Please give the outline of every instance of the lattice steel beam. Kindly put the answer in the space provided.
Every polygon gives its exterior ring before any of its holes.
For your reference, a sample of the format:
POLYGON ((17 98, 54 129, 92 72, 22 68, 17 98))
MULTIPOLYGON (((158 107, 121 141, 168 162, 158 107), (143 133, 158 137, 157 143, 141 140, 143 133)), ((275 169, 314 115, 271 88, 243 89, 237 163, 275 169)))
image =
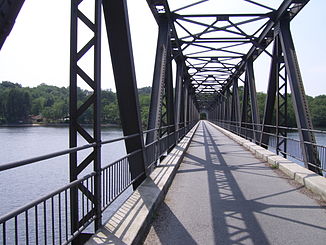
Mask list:
MULTIPOLYGON (((101 56, 101 1, 95 0, 93 2, 95 12, 94 19, 89 18, 80 10, 79 6, 84 0, 71 0, 71 21, 70 66, 70 96, 69 111, 70 115, 69 136, 69 147, 72 148, 78 146, 78 135, 89 143, 96 143, 93 150, 84 160, 80 161, 77 156, 79 153, 70 153, 70 182, 75 181, 83 170, 93 162, 93 169, 96 173, 94 181, 94 196, 88 188, 81 184, 76 188, 73 188, 70 193, 71 227, 71 232, 74 233, 91 217, 95 217, 95 230, 101 226, 101 179, 100 175, 101 167, 101 152, 99 144, 101 140, 100 121, 100 103, 101 83, 100 78, 101 56), (92 35, 87 43, 78 50, 77 45, 79 38, 78 23, 79 21, 87 26, 92 33, 92 35), (80 107, 77 103, 78 97, 77 93, 78 85, 80 80, 90 86, 92 93, 83 103, 80 107), (92 204, 92 209, 83 217, 79 216, 80 205, 79 204, 79 192, 90 200, 92 204), (90 48, 94 50, 93 55, 93 74, 89 74, 86 67, 82 67, 79 62, 82 60, 85 54, 90 52, 90 48), (93 115, 92 131, 90 134, 80 122, 80 119, 87 110, 91 110, 93 115)), ((73 244, 79 244, 79 240, 74 239, 73 244)))
POLYGON ((292 98, 296 119, 298 129, 299 127, 299 132, 300 140, 302 147, 301 147, 305 164, 307 168, 317 173, 322 174, 320 168, 319 170, 320 162, 318 156, 317 148, 313 144, 305 145, 304 142, 316 143, 316 141, 313 132, 309 131, 313 129, 312 125, 311 118, 307 103, 302 79, 292 37, 290 30, 290 16, 285 16, 280 22, 280 38, 283 54, 284 52, 285 65, 288 75, 292 94, 292 98), (317 166, 317 167, 307 164, 311 163, 317 166))

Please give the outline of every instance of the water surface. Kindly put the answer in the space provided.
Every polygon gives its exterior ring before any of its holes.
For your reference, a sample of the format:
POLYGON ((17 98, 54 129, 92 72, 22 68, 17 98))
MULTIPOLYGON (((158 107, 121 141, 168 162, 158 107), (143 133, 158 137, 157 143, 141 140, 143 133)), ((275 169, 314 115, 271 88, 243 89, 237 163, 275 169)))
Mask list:
MULTIPOLYGON (((10 211, 59 188, 69 183, 69 159, 67 155, 51 159, 5 171, 0 172, 0 193, 1 199, 0 212, 0 216, 10 211)), ((69 139, 68 137, 69 131, 68 127, 0 127, 0 164, 21 160, 62 150, 67 149, 69 145, 69 139)), ((102 163, 102 167, 122 157, 126 154, 124 142, 120 141, 103 146, 101 151, 102 163)), ((118 128, 102 128, 102 140, 114 139, 122 136, 122 131, 118 128)), ((91 152, 91 148, 78 153, 79 162, 91 152)), ((83 176, 87 173, 92 171, 92 166, 90 166, 80 175, 83 176)), ((83 139, 79 138, 78 145, 83 145, 88 144, 83 139)))

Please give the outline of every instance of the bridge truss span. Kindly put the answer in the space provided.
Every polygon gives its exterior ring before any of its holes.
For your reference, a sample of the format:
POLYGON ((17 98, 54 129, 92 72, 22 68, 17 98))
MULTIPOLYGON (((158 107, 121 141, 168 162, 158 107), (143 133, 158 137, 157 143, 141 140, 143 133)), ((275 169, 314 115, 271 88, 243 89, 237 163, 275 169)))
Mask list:
MULTIPOLYGON (((136 189, 159 162, 199 120, 202 113, 211 121, 266 148, 273 146, 276 152, 286 157, 289 140, 287 135, 289 128, 287 122, 289 88, 295 114, 299 139, 298 159, 302 161, 307 168, 321 175, 325 169, 326 147, 317 145, 306 98, 302 79, 290 27, 291 22, 310 0, 283 0, 273 1, 251 0, 147 0, 148 5, 158 26, 158 34, 150 104, 147 127, 143 130, 138 94, 127 5, 127 0, 89 0, 93 3, 94 14, 90 17, 81 6, 85 0, 71 0, 70 76, 69 131, 69 150, 0 166, 0 172, 65 154, 69 155, 70 184, 36 201, 1 218, 0 227, 3 241, 6 241, 6 224, 11 221, 16 227, 16 241, 18 236, 17 222, 19 215, 25 215, 25 235, 29 238, 28 217, 31 208, 38 224, 37 213, 41 204, 45 216, 48 203, 52 204, 52 232, 44 235, 44 240, 51 239, 55 244, 59 236, 55 231, 54 212, 55 201, 59 203, 59 222, 61 222, 61 212, 65 213, 66 233, 60 230, 60 244, 79 244, 88 237, 83 231, 93 222, 95 231, 102 225, 102 213, 118 196, 128 188, 136 189), (101 137, 101 56, 105 55, 101 49, 102 24, 105 24, 110 51, 123 137, 118 140, 124 140, 127 156, 106 166, 101 164, 101 146, 116 141, 104 141, 101 137), (270 57, 269 77, 264 112, 260 117, 257 98, 254 63, 262 53, 270 57), (79 105, 78 100, 78 87, 81 82, 90 86, 89 96, 79 105), (81 32, 80 25, 86 27, 91 34, 89 39, 82 46, 79 39, 81 32), (80 119, 88 111, 94 116, 90 128, 80 123, 80 119), (84 66, 82 61, 85 56, 92 56, 92 63, 84 66), (89 148, 89 154, 81 160, 79 151, 89 148), (83 178, 84 169, 92 167, 92 173, 83 178), (87 145, 79 148, 78 140, 82 139, 87 145), (64 211, 60 210, 61 200, 65 202, 64 211), (85 201, 88 209, 82 211, 85 201)), ((0 49, 5 41, 23 4, 24 0, 8 1, 0 1, 0 49)), ((39 241, 37 223, 33 229, 39 241)), ((47 225, 45 220, 43 229, 46 233, 47 225)))
POLYGON ((309 1, 305 0, 297 1, 290 0, 269 2, 245 0, 222 1, 218 2, 214 1, 148 1, 147 1, 159 26, 163 19, 169 23, 170 31, 171 56, 175 59, 181 60, 183 64, 184 80, 192 90, 195 103, 198 109, 208 115, 208 119, 214 121, 229 121, 239 127, 252 128, 251 139, 258 144, 268 146, 271 131, 279 135, 276 150, 286 156, 287 147, 286 130, 279 127, 288 127, 287 120, 288 105, 287 96, 290 85, 292 101, 302 149, 300 160, 304 162, 306 167, 315 172, 322 174, 322 168, 318 153, 312 124, 293 40, 290 29, 290 22, 304 7, 309 1), (270 57, 271 63, 266 104, 262 119, 259 113, 257 102, 254 62, 263 53, 270 57), (267 49, 269 45, 274 45, 273 50, 267 49), (271 128, 276 127, 276 131, 271 128))

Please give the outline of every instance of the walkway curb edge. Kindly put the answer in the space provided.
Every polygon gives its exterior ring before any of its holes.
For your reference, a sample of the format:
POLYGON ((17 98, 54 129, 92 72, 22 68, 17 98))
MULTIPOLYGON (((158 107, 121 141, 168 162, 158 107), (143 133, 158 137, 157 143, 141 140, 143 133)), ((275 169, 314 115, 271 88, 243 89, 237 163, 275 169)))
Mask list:
POLYGON ((199 126, 199 121, 168 155, 163 160, 159 166, 155 168, 153 172, 147 178, 131 195, 123 204, 106 223, 103 227, 96 232, 86 244, 88 245, 111 244, 123 245, 138 244, 144 239, 144 236, 147 232, 153 218, 156 210, 164 199, 169 188, 174 178, 185 153, 190 144, 194 134, 199 126))
POLYGON ((265 161, 272 167, 278 168, 292 179, 303 185, 310 190, 315 193, 321 196, 321 197, 326 202, 326 178, 318 175, 315 173, 291 161, 261 147, 241 137, 218 126, 210 122, 210 124, 216 128, 224 134, 244 147, 253 153, 256 157, 265 161))

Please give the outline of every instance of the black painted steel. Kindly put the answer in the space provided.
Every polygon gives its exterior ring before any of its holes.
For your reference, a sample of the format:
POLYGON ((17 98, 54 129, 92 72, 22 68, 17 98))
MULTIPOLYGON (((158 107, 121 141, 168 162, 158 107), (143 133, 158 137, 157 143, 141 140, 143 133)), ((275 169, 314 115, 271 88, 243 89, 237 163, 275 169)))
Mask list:
POLYGON ((177 59, 176 61, 177 69, 176 73, 175 98, 175 119, 176 129, 177 131, 183 119, 182 115, 181 117, 183 111, 182 94, 182 88, 184 80, 184 64, 182 60, 181 59, 177 59))
MULTIPOLYGON (((220 13, 212 14, 192 12, 203 4, 214 3, 213 7, 218 11, 218 3, 214 1, 198 1, 181 5, 175 1, 159 0, 146 0, 159 27, 148 127, 147 131, 143 133, 140 118, 139 104, 126 0, 93 0, 95 16, 92 20, 78 8, 84 0, 71 0, 71 22, 70 109, 69 150, 59 152, 1 166, 1 171, 66 154, 70 155, 70 184, 53 193, 1 218, 2 238, 6 241, 9 221, 13 223, 13 237, 18 243, 20 231, 19 222, 23 215, 25 224, 25 240, 28 245, 32 238, 29 223, 34 217, 35 227, 35 241, 42 243, 49 241, 56 243, 56 225, 55 218, 59 218, 58 236, 61 242, 78 244, 89 234, 82 234, 83 230, 93 222, 98 229, 101 224, 101 213, 122 193, 131 186, 135 189, 158 162, 189 130, 199 118, 199 112, 207 113, 209 119, 234 132, 267 147, 274 147, 276 152, 285 156, 289 155, 304 161, 308 168, 320 174, 325 170, 325 163, 319 161, 325 159, 326 147, 315 144, 314 132, 309 113, 289 25, 291 21, 309 1, 305 0, 285 0, 278 6, 273 2, 262 4, 252 0, 239 1, 262 9, 260 13, 220 13), (100 122, 101 12, 102 6, 104 14, 118 99, 120 115, 124 136, 121 140, 125 141, 127 155, 105 167, 101 167, 101 145, 115 141, 101 142, 100 122), (263 51, 272 57, 263 125, 259 124, 259 117, 254 76, 254 62, 263 51), (287 138, 287 78, 290 84, 300 140, 287 138), (91 89, 91 95, 81 106, 77 107, 77 81, 84 81, 91 89), (78 51, 77 44, 79 35, 78 22, 84 23, 93 34, 86 44, 78 51), (80 67, 78 63, 90 50, 94 50, 93 57, 94 74, 88 74, 86 67, 80 67), (79 118, 88 110, 93 112, 92 132, 90 134, 79 122, 79 118), (80 162, 77 161, 78 151, 92 147, 92 152, 80 162), (240 108, 238 79, 244 82, 241 113, 240 108), (94 173, 82 178, 80 176, 84 169, 92 163, 94 173), (174 87, 172 64, 173 60, 177 63, 176 82, 174 87), (88 141, 88 145, 78 147, 77 135, 88 141), (256 26, 256 31, 250 32, 244 27, 248 24, 256 26), (266 49, 274 40, 274 51, 271 55, 266 49), (288 151, 287 144, 295 145, 295 152, 288 151), (275 126, 271 124, 276 103, 275 126), (60 216, 56 217, 56 207, 60 216), (241 78, 245 72, 245 81, 241 78), (41 226, 44 234, 40 234, 41 226)), ((2 46, 24 1, 1 1, 0 6, 0 47, 2 46)))
POLYGON ((0 49, 1 49, 6 39, 10 33, 14 25, 16 19, 25 1, 26 0, 4 0, 0 1, 0 49))
MULTIPOLYGON (((246 123, 252 122, 251 121, 250 107, 249 102, 249 86, 247 82, 245 82, 244 85, 243 97, 242 102, 241 122, 241 128, 245 128, 249 126, 250 125, 246 123)), ((249 131, 245 130, 246 135, 249 131)), ((223 118, 222 120, 224 120, 223 118)))
POLYGON ((134 134, 138 134, 139 136, 125 141, 126 149, 128 154, 137 150, 141 150, 138 154, 129 157, 129 167, 131 172, 132 178, 141 175, 133 185, 134 189, 146 178, 145 167, 145 157, 143 152, 144 146, 139 107, 140 109, 139 103, 137 87, 134 64, 131 41, 127 5, 126 1, 114 0, 107 1, 103 1, 103 11, 105 19, 110 50, 112 65, 115 81, 121 123, 124 135, 126 136, 134 134))
POLYGON ((260 139, 259 134, 259 130, 256 125, 258 125, 260 120, 259 121, 259 116, 257 100, 256 89, 254 75, 253 62, 251 58, 247 61, 246 73, 246 77, 245 81, 248 85, 249 94, 250 100, 251 122, 253 122, 253 131, 254 129, 253 135, 256 143, 260 139))
MULTIPOLYGON (((167 71, 166 71, 169 61, 170 63, 169 36, 169 26, 168 21, 165 17, 161 16, 159 19, 158 25, 159 29, 157 45, 155 62, 153 80, 152 87, 151 100, 148 121, 148 130, 160 127, 161 123, 161 119, 163 98, 165 91, 167 71)), ((149 133, 146 138, 146 144, 153 142, 158 136, 155 131, 149 133)))
MULTIPOLYGON (((93 192, 81 183, 70 189, 70 205, 71 233, 75 233, 88 222, 92 216, 94 220, 94 228, 97 229, 101 226, 101 181, 100 173, 101 169, 101 145, 100 116, 101 80, 100 82, 101 54, 101 1, 93 0, 94 12, 94 19, 89 19, 83 11, 78 7, 84 0, 73 0, 71 3, 71 40, 70 83, 70 96, 69 111, 70 115, 69 136, 69 148, 77 147, 78 143, 77 139, 79 135, 89 143, 95 143, 93 150, 84 160, 78 162, 78 151, 70 152, 70 181, 72 182, 78 179, 79 175, 92 163, 95 174, 93 186, 94 184, 93 192), (85 45, 78 51, 77 46, 79 38, 78 23, 79 21, 84 23, 93 34, 85 45), (85 100, 81 106, 77 105, 78 98, 77 93, 79 82, 83 82, 89 85, 92 91, 90 96, 85 100), (92 132, 88 133, 84 126, 79 123, 79 118, 89 109, 93 115, 92 128, 92 132), (89 74, 87 69, 90 67, 81 67, 78 62, 83 59, 84 55, 89 52, 93 47, 93 74, 89 74), (79 201, 81 192, 83 197, 82 202, 86 196, 87 200, 92 202, 92 208, 81 214, 78 211, 81 205, 79 201)), ((78 244, 84 235, 81 234, 80 237, 74 240, 72 244, 78 244)))
POLYGON ((231 121, 235 122, 235 125, 239 125, 240 121, 240 103, 239 99, 238 84, 238 80, 234 80, 232 86, 232 94, 231 111, 231 121))
POLYGON ((303 129, 299 132, 305 164, 311 170, 320 174, 322 173, 313 166, 309 166, 308 162, 312 163, 317 166, 320 166, 320 162, 318 158, 317 149, 311 145, 307 145, 305 148, 304 142, 316 143, 315 138, 313 133, 308 130, 312 129, 312 125, 310 113, 308 108, 308 104, 306 100, 303 83, 296 54, 292 37, 290 30, 290 17, 286 16, 281 20, 280 25, 280 38, 282 49, 284 53, 285 64, 287 72, 288 72, 289 82, 291 89, 296 120, 298 128, 303 129))
POLYGON ((268 133, 270 132, 271 128, 264 125, 272 125, 273 114, 275 103, 276 94, 279 76, 279 60, 281 56, 279 40, 279 37, 276 37, 274 41, 273 53, 271 61, 271 63, 269 79, 267 91, 267 95, 265 105, 263 122, 262 127, 262 132, 260 142, 261 145, 268 145, 269 135, 268 133))

